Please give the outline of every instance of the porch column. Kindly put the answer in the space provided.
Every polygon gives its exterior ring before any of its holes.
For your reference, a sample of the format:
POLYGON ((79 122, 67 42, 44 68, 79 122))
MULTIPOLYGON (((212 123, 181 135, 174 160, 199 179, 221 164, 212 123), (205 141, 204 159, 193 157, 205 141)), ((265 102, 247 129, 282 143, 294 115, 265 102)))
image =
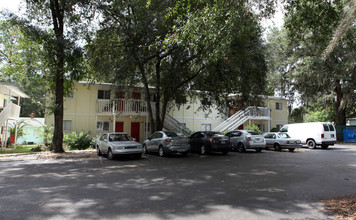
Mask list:
POLYGON ((113 105, 112 109, 113 113, 113 132, 117 131, 116 130, 116 122, 115 107, 115 102, 113 101, 112 107, 113 105))

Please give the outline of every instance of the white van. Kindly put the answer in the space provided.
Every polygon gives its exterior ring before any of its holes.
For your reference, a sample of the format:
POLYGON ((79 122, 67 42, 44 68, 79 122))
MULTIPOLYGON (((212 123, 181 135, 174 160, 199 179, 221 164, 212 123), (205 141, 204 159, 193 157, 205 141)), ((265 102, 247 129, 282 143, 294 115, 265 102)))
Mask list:
POLYGON ((322 147, 324 149, 328 148, 329 145, 333 145, 337 142, 336 135, 336 130, 333 124, 326 122, 312 122, 310 123, 304 123, 288 124, 283 126, 280 130, 280 132, 284 132, 288 134, 292 138, 300 139, 302 143, 307 145, 308 147, 315 148, 317 145, 322 147))

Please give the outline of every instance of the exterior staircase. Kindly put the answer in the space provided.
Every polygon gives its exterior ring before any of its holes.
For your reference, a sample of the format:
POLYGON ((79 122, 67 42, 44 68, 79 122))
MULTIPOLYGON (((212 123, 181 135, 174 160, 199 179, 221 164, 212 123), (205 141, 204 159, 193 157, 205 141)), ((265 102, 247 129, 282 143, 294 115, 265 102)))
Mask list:
MULTIPOLYGON (((190 129, 183 125, 178 121, 171 116, 167 114, 165 114, 164 124, 163 126, 166 130, 182 134, 189 136, 193 133, 190 129)), ((155 117, 156 113, 156 109, 154 103, 151 104, 153 116, 155 117)))
MULTIPOLYGON (((9 103, 0 113, 0 127, 7 128, 8 119, 13 120, 19 120, 20 111, 21 107, 20 106, 13 103, 9 103)), ((5 140, 7 140, 7 131, 1 131, 3 132, 1 135, 1 147, 3 147, 6 142, 5 140)))
POLYGON ((240 125, 244 124, 246 121, 251 120, 270 120, 270 113, 269 108, 261 107, 250 106, 242 110, 240 110, 233 115, 231 116, 215 128, 212 130, 224 133, 237 129, 240 125))

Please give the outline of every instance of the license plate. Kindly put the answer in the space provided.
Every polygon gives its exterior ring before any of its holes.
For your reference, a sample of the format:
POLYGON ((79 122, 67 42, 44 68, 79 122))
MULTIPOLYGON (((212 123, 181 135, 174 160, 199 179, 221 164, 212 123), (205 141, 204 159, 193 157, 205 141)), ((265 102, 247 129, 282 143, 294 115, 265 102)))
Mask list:
POLYGON ((331 134, 331 137, 334 138, 334 134, 331 134))

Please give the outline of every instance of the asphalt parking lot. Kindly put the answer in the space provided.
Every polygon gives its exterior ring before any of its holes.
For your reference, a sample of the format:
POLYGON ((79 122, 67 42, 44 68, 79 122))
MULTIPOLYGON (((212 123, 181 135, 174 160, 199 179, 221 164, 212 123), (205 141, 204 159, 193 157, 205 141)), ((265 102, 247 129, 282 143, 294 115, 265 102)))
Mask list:
POLYGON ((218 154, 203 156, 196 154, 191 154, 187 157, 174 156, 163 158, 150 154, 139 160, 127 158, 111 161, 101 157, 82 159, 37 159, 33 157, 1 158, 0 163, 0 219, 334 219, 333 215, 326 210, 319 199, 348 195, 356 195, 356 145, 343 145, 339 144, 326 150, 304 148, 291 153, 287 151, 281 152, 270 151, 239 153, 232 152, 225 156, 218 154))

